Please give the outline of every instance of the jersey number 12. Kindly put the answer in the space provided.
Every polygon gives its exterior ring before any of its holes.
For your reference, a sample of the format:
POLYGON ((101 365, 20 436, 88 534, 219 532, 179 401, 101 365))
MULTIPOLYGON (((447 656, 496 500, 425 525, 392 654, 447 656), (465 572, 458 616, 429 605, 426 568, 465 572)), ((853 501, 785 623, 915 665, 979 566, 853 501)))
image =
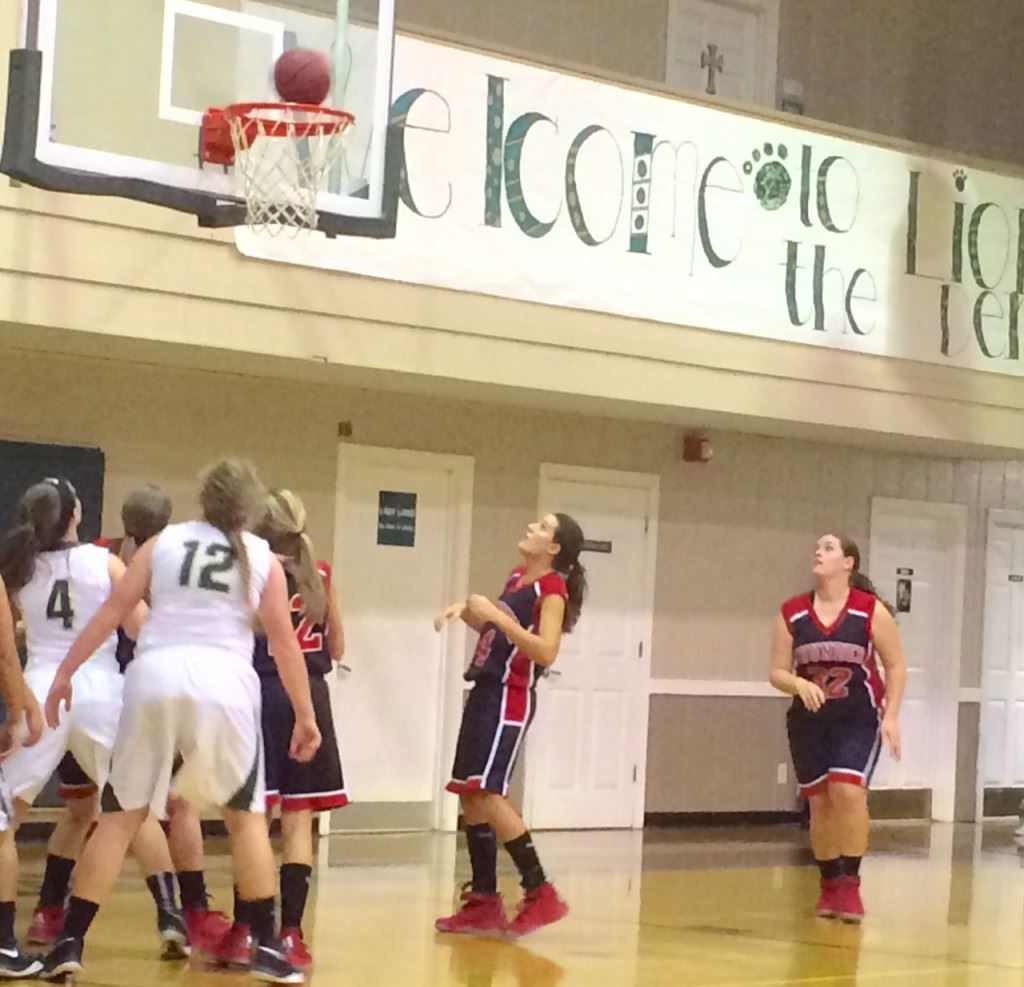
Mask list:
MULTIPOLYGON (((233 566, 234 554, 230 546, 212 543, 205 546, 204 556, 212 560, 199 567, 198 587, 222 593, 229 593, 231 589, 230 585, 215 578, 219 574, 229 572, 233 566)), ((191 585, 196 557, 202 544, 197 539, 184 542, 186 553, 179 574, 179 583, 182 587, 191 585)))

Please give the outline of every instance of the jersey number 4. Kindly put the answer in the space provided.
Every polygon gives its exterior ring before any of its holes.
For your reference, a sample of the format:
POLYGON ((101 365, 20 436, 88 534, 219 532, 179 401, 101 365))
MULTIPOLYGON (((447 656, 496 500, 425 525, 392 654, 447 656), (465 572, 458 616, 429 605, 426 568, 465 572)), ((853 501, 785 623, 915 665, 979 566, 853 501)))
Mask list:
POLYGON ((46 610, 47 618, 53 620, 62 620, 65 631, 73 628, 74 612, 71 601, 69 580, 61 579, 55 581, 48 600, 46 610))
MULTIPOLYGON (((203 555, 211 561, 200 566, 197 584, 199 588, 222 593, 229 593, 231 589, 230 584, 217 580, 216 575, 230 571, 234 561, 234 554, 231 548, 225 544, 206 544, 203 555)), ((184 542, 186 553, 179 574, 179 583, 182 587, 191 585, 194 573, 195 561, 201 545, 197 539, 184 542)))

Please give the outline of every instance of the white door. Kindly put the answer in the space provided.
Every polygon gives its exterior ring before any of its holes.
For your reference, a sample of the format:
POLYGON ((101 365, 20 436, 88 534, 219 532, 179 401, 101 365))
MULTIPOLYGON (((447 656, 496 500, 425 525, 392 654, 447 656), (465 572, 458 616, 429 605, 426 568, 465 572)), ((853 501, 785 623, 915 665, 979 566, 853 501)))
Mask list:
POLYGON ((670 0, 666 44, 666 84, 682 92, 708 96, 719 96, 736 102, 774 106, 778 31, 778 5, 776 0, 670 0))
POLYGON ((865 568, 883 597, 898 607, 896 617, 907 662, 907 687, 901 710, 902 760, 897 763, 883 750, 873 783, 875 788, 932 790, 932 816, 939 821, 953 821, 966 529, 966 506, 874 498, 872 503, 870 552, 865 568))
POLYGON ((986 583, 982 679, 981 738, 979 763, 982 788, 1007 788, 1024 786, 1024 512, 992 510, 989 517, 986 568, 986 583))
POLYGON ((444 776, 454 745, 461 708, 461 676, 465 637, 461 624, 438 636, 431 622, 442 607, 468 593, 469 529, 472 499, 472 460, 462 457, 344 445, 340 446, 334 566, 346 636, 346 663, 353 673, 331 683, 347 788, 359 819, 373 828, 455 828, 456 799, 443 796, 444 776), (386 806, 376 823, 366 813, 367 804, 386 806))
POLYGON ((654 476, 545 465, 541 475, 541 512, 567 512, 580 522, 590 549, 582 555, 589 586, 581 620, 574 631, 563 638, 558 659, 550 675, 539 685, 538 712, 526 746, 526 806, 532 828, 627 828, 642 825, 647 722, 647 700, 658 481, 654 476))

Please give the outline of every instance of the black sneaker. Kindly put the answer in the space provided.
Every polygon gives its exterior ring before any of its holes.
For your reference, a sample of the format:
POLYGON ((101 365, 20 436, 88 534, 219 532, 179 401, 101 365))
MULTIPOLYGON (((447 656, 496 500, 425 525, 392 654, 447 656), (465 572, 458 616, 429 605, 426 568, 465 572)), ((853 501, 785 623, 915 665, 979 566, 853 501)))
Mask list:
POLYGON ((16 942, 0 946, 0 979, 21 979, 35 976, 43 967, 42 961, 37 957, 24 954, 16 942))
POLYGON ((270 945, 257 944, 254 949, 250 971, 253 978, 262 982, 282 984, 300 984, 305 982, 306 978, 305 974, 295 966, 289 963, 285 954, 278 944, 270 945))
POLYGON ((78 974, 82 969, 82 958, 84 946, 84 939, 69 937, 63 937, 58 939, 51 950, 43 960, 39 977, 44 980, 59 981, 78 974))
POLYGON ((191 952, 186 925, 180 913, 165 909, 159 909, 157 917, 158 929, 161 941, 161 959, 170 961, 188 958, 191 952))

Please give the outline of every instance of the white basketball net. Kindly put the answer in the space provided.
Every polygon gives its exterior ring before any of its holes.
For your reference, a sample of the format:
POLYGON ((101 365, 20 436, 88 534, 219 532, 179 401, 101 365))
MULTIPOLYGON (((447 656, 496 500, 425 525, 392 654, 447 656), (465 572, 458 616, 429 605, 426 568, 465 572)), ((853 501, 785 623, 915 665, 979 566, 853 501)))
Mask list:
POLYGON ((235 148, 235 167, 242 178, 247 206, 247 224, 251 229, 277 236, 285 231, 294 236, 301 230, 316 230, 318 220, 317 197, 326 186, 328 174, 342 161, 347 122, 329 113, 283 106, 273 109, 263 108, 230 120, 232 140, 235 148))

